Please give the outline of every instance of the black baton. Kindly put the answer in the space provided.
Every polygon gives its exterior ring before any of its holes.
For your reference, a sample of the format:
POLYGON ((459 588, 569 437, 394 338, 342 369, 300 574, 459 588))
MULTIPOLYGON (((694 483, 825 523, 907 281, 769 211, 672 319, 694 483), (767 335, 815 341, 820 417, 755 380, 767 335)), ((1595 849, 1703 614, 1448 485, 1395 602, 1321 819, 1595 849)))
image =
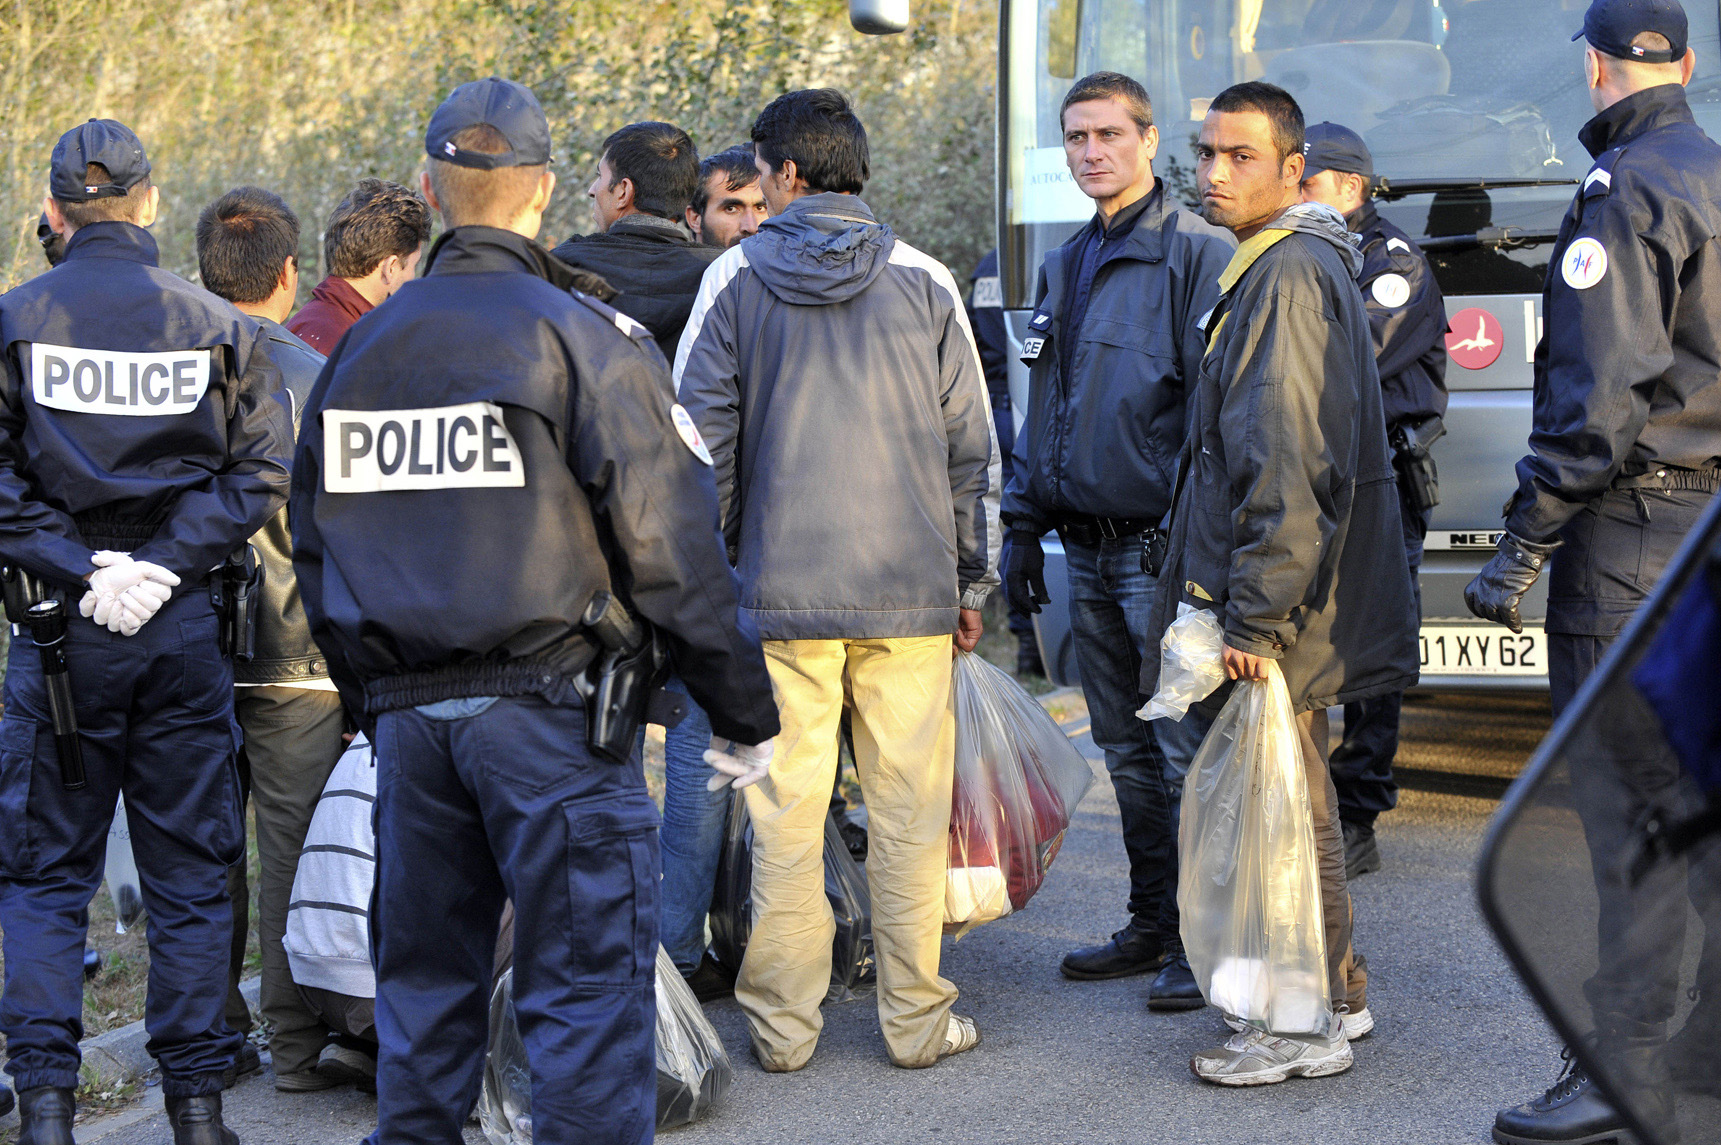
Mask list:
POLYGON ((57 599, 45 599, 31 606, 26 614, 33 640, 41 655, 44 679, 59 760, 63 787, 67 790, 80 790, 86 786, 86 776, 79 738, 64 642, 67 628, 67 622, 64 605, 57 599))

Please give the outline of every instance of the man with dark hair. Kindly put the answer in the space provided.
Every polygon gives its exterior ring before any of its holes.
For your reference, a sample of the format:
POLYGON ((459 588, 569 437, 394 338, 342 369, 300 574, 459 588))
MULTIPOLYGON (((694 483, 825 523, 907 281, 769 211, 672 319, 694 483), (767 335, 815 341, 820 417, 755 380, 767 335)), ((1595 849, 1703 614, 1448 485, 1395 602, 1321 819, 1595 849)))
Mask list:
MULTIPOLYGON (((1434 463, 1427 449, 1442 433, 1448 397, 1445 384, 1447 318, 1443 298, 1426 256, 1406 232, 1379 215, 1371 202, 1372 156, 1360 136, 1341 125, 1324 121, 1306 129, 1302 200, 1325 203, 1345 217, 1347 227, 1360 237, 1364 264, 1359 278, 1371 324, 1384 402, 1384 415, 1397 469, 1403 537, 1419 616, 1420 593, 1417 578, 1436 490, 1434 463)), ((1344 836, 1348 880, 1381 868, 1374 827, 1378 815, 1396 806, 1397 790, 1391 767, 1398 747, 1402 694, 1387 694, 1345 705, 1343 739, 1330 758, 1344 836)))
POLYGON ((48 734, 57 713, 41 658, 23 641, 13 641, 0 724, 0 930, 5 944, 0 1023, 21 1109, 20 1139, 35 1145, 69 1145, 79 1076, 87 906, 103 875, 101 859, 119 795, 124 794, 148 917, 151 964, 145 1019, 177 1145, 238 1145, 222 1121, 220 1089, 242 1041, 224 1019, 232 922, 226 872, 244 853, 244 831, 234 755, 233 665, 217 641, 224 617, 211 602, 210 578, 284 503, 292 428, 280 377, 258 324, 211 294, 160 269, 151 235, 160 201, 141 142, 113 120, 91 120, 61 137, 51 160, 46 214, 68 243, 63 264, 0 297, 0 556, 28 601, 56 602, 67 617, 63 638, 83 767, 48 734))
POLYGON ((769 215, 769 209, 757 186, 759 178, 751 143, 733 147, 703 159, 699 166, 699 184, 685 212, 685 221, 697 240, 723 251, 757 232, 759 224, 769 215))
MULTIPOLYGON (((311 636, 294 576, 287 511, 284 505, 250 541, 263 566, 253 659, 235 666, 236 712, 243 734, 242 773, 252 795, 261 870, 258 904, 262 973, 260 1008, 271 1029, 269 1044, 277 1089, 286 1092, 320 1091, 347 1079, 365 1084, 374 1073, 374 1057, 332 1030, 307 1006, 293 980, 283 944, 292 885, 312 815, 343 748, 344 711, 321 654, 311 636)), ((249 186, 232 189, 201 211, 196 228, 197 255, 203 285, 261 324, 270 356, 281 371, 293 413, 295 430, 325 358, 282 326, 296 302, 299 220, 283 200, 267 190, 249 186)))
POLYGON ((430 236, 430 214, 423 201, 410 188, 380 179, 366 178, 340 202, 330 216, 323 243, 326 277, 312 290, 312 298, 293 318, 287 328, 321 354, 329 355, 349 327, 413 278, 425 242, 430 236))
POLYGON ((482 1080, 493 957, 504 899, 515 907, 515 1005, 533 1079, 531 1120, 538 1140, 630 1145, 650 1140, 656 1116, 653 1022, 659 872, 657 818, 629 727, 644 716, 645 695, 611 695, 608 646, 624 641, 636 614, 663 643, 716 730, 710 756, 731 773, 767 766, 778 725, 756 632, 738 615, 735 578, 723 551, 708 452, 671 394, 664 359, 640 325, 575 288, 575 273, 534 241, 553 192, 549 126, 538 100, 522 85, 494 78, 459 86, 429 119, 422 190, 446 228, 426 257, 426 273, 342 340, 313 392, 293 474, 294 559, 307 614, 336 683, 364 717, 377 757, 375 936, 379 1124, 369 1143, 459 1143, 482 1080))
MULTIPOLYGON (((1181 604, 1217 612, 1224 631, 1223 661, 1231 680, 1284 681, 1293 707, 1317 850, 1330 1010, 1309 1009, 1308 1020, 1276 1029, 1236 1022, 1238 1037, 1190 1062, 1197 1077, 1219 1084, 1245 1087, 1343 1072, 1354 1062, 1348 1041, 1371 1028, 1364 967, 1351 953, 1351 912, 1336 799, 1327 764, 1327 707, 1403 690, 1417 680, 1416 622, 1368 313, 1355 280, 1364 260, 1341 215, 1321 203, 1301 203, 1303 126, 1301 110, 1287 92, 1255 81, 1228 88, 1212 102, 1197 144, 1197 179, 1207 220, 1231 230, 1241 244, 1219 279, 1221 298, 1205 323, 1206 349, 1195 385, 1164 574, 1160 579, 1152 632, 1164 633, 1181 604)), ((1142 693, 1157 689, 1160 658, 1144 661, 1142 693)), ((1225 700, 1226 688, 1207 701, 1209 708, 1225 700)))
POLYGON ((796 91, 773 100, 752 125, 761 188, 772 213, 756 234, 723 253, 706 275, 677 355, 675 383, 714 459, 724 532, 742 575, 744 613, 758 624, 784 728, 782 757, 745 794, 755 834, 753 928, 734 993, 749 1020, 754 1053, 768 1072, 798 1071, 816 1049, 831 968, 833 924, 820 856, 846 696, 851 697, 855 751, 874 844, 867 861, 879 971, 878 1010, 890 1059, 901 1067, 922 1068, 979 1043, 974 1022, 951 1012, 957 989, 939 975, 946 855, 953 780, 952 644, 972 652, 981 634, 980 608, 996 581, 998 457, 984 382, 959 290, 948 269, 901 241, 857 197, 869 170, 865 131, 840 92, 796 91))
POLYGON ((672 359, 704 272, 721 251, 689 239, 679 221, 700 186, 699 158, 687 133, 671 124, 652 121, 629 124, 605 139, 597 175, 588 189, 598 233, 568 239, 551 253, 568 264, 598 275, 617 292, 611 304, 648 328, 668 361, 672 359))
POLYGON ((1007 587, 1013 606, 1034 613, 1046 602, 1041 536, 1056 529, 1067 555, 1075 653, 1093 724, 1118 799, 1129 866, 1128 923, 1106 942, 1073 950, 1062 960, 1062 973, 1073 979, 1105 979, 1154 972, 1147 1003, 1154 1009, 1191 1009, 1204 1004, 1183 955, 1176 904, 1176 809, 1184 775, 1202 738, 1199 717, 1150 724, 1137 719, 1137 682, 1144 659, 1158 660, 1158 633, 1148 631, 1175 459, 1184 438, 1186 397, 1198 372, 1202 346, 1198 322, 1218 298, 1217 278, 1235 246, 1229 234, 1176 205, 1152 170, 1159 142, 1147 94, 1133 78, 1102 71, 1072 84, 1060 111, 1067 165, 1078 187, 1095 202, 1095 217, 1044 261, 1023 355, 1031 371, 1028 409, 1002 511, 1011 531, 1007 587))

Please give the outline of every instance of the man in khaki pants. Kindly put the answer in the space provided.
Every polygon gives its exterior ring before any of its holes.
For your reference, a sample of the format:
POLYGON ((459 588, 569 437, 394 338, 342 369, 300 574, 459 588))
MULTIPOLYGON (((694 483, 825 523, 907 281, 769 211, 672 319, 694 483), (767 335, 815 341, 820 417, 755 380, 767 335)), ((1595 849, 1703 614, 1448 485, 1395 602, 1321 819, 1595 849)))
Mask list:
POLYGON ((782 725, 773 760, 749 766, 733 752, 707 756, 745 785, 754 829, 752 934, 735 993, 749 1019, 755 1054, 769 1072, 797 1071, 816 1048, 835 927, 823 890, 822 843, 843 704, 852 704, 856 761, 869 812, 869 862, 881 1025, 894 1064, 922 1068, 979 1042, 973 1021, 950 1013, 958 991, 938 973, 954 746, 950 694, 952 644, 971 651, 981 634, 979 609, 996 581, 999 456, 981 367, 956 282, 946 267, 897 239, 857 197, 868 174, 865 131, 840 93, 802 90, 781 96, 762 112, 751 130, 770 218, 708 269, 676 357, 676 390, 691 416, 680 431, 712 455, 727 540, 742 580, 742 604, 762 635, 782 725))

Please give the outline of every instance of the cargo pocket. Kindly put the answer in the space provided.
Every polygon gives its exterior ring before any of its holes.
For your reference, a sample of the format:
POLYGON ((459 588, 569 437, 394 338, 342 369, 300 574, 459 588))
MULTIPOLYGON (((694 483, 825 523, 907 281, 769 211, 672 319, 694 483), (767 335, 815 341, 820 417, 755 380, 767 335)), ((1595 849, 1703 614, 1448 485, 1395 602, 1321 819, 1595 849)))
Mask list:
POLYGON ((654 981, 659 884, 658 813, 647 792, 639 789, 578 798, 562 804, 568 822, 568 870, 572 932, 573 976, 576 984, 614 989, 637 987, 654 981))
POLYGON ((35 752, 38 728, 35 721, 15 717, 0 720, 0 871, 14 877, 29 877, 37 872, 36 844, 29 811, 30 796, 35 768, 35 752))
POLYGON ((215 714, 230 707, 234 688, 232 663, 219 652, 219 620, 212 614, 179 622, 180 647, 177 656, 181 673, 180 698, 188 710, 200 714, 215 714))

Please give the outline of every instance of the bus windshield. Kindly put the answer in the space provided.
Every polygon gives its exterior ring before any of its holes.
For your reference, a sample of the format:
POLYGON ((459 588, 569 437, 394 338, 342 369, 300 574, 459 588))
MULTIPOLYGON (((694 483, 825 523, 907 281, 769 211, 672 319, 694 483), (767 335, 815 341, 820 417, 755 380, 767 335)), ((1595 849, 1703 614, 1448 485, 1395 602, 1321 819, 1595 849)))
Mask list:
MULTIPOLYGON (((1091 204, 1067 175, 1058 122, 1059 102, 1075 78, 1102 69, 1127 73, 1148 88, 1162 140, 1155 168, 1173 197, 1194 203, 1193 141, 1211 98, 1232 83, 1259 78, 1283 87, 1299 100, 1309 124, 1331 119, 1361 133, 1373 153, 1376 173, 1393 182, 1427 189, 1381 208, 1414 235, 1455 234, 1508 225, 1533 235, 1554 230, 1571 195, 1570 186, 1522 187, 1476 201, 1477 191, 1451 192, 1443 203, 1430 202, 1442 186, 1474 180, 1564 183, 1582 178, 1592 160, 1577 140, 1578 129, 1594 114, 1584 79, 1581 42, 1571 43, 1589 0, 1006 0, 1002 161, 1007 306, 1027 305, 1039 259, 1094 213, 1091 204)), ((1687 3, 1697 67, 1689 95, 1700 126, 1721 136, 1721 58, 1717 4, 1687 3)))

